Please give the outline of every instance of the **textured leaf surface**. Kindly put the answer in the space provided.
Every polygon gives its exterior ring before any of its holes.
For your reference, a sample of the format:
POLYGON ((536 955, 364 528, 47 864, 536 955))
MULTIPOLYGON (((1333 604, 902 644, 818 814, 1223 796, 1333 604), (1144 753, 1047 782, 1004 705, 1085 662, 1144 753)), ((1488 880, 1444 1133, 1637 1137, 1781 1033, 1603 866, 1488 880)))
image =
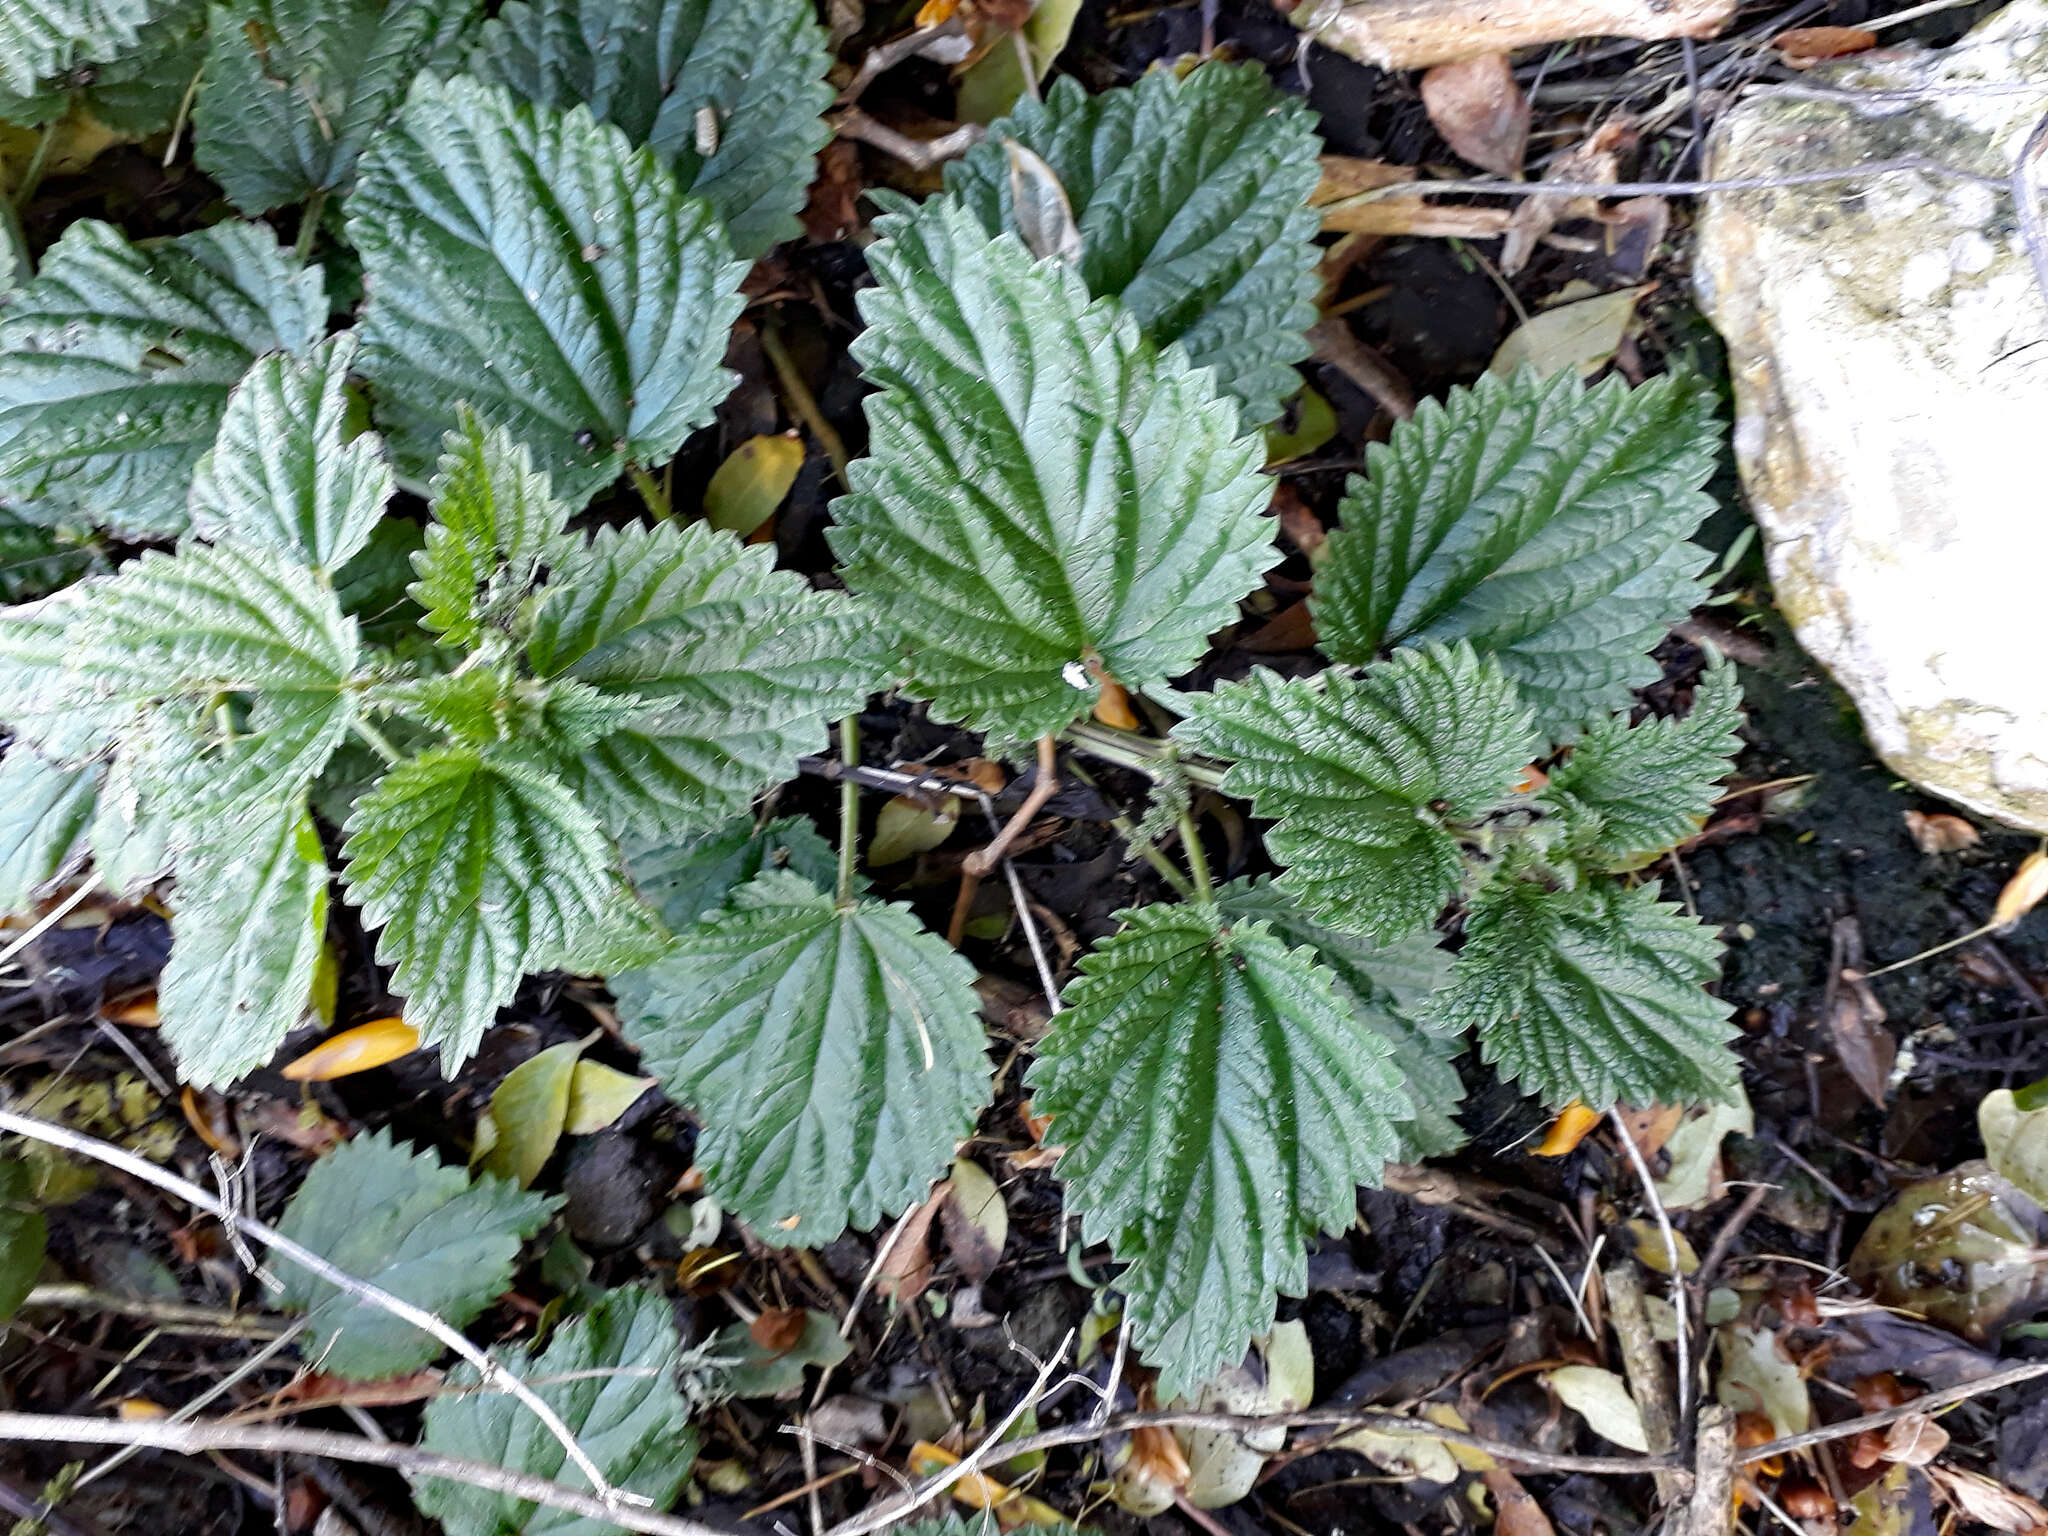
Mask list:
POLYGON ((101 698, 91 681, 74 670, 68 639, 72 622, 84 608, 83 598, 99 583, 82 583, 47 598, 0 611, 0 718, 19 740, 35 744, 49 760, 72 766, 83 765, 104 754, 110 742, 133 722, 133 707, 101 698))
POLYGON ((1160 1368, 1160 1400, 1188 1395, 1216 1370, 1241 1359, 1252 1337, 1271 1326, 1278 1295, 1304 1293, 1307 1244, 1318 1231, 1341 1232, 1356 1219, 1356 1185, 1376 1182, 1399 1146, 1397 1123, 1411 1113, 1385 1042, 1344 1005, 1310 951, 1291 948, 1261 921, 1230 922, 1213 906, 1192 904, 1127 911, 1124 928, 1087 955, 1030 1073, 1034 1111, 1053 1116, 1052 1140, 1066 1147, 1057 1168, 1089 1242, 1106 1241, 1128 1266, 1116 1281, 1146 1360, 1160 1368))
POLYGON ((34 1174, 28 1164, 16 1159, 0 1159, 0 1323, 8 1322, 33 1288, 41 1269, 46 1249, 48 1223, 33 1201, 34 1174))
POLYGON ((258 835, 201 845, 179 856, 171 952, 158 986, 162 1036, 177 1061, 180 1081, 199 1087, 222 1087, 267 1062, 308 1009, 314 971, 324 938, 328 896, 328 868, 317 830, 304 810, 291 807, 258 835))
POLYGON ((433 520, 415 564, 420 578, 408 591, 424 611, 424 624, 452 645, 475 647, 485 628, 507 626, 537 580, 565 526, 569 509, 553 498, 547 477, 533 468, 530 454, 502 430, 488 427, 472 412, 463 410, 456 428, 448 436, 430 492, 433 520))
MULTIPOLYGON (((682 1355, 669 1301, 656 1292, 632 1286, 607 1293, 586 1314, 562 1325, 522 1372, 614 1486, 646 1496, 657 1510, 670 1506, 694 1462, 696 1441, 689 1424, 689 1405, 675 1384, 682 1355)), ((438 1396, 427 1405, 421 1445, 426 1450, 558 1481, 576 1478, 561 1444, 516 1400, 500 1392, 473 1392, 438 1396)), ((616 1527, 464 1484, 416 1476, 412 1482, 421 1511, 440 1521, 449 1536, 605 1536, 616 1527)), ((451 1384, 474 1386, 477 1372, 465 1365, 451 1375, 451 1384)))
POLYGON ((0 0, 0 82, 13 91, 27 94, 43 79, 78 64, 111 57, 136 43, 140 27, 150 18, 150 0, 0 0))
POLYGON ((95 811, 100 775, 97 769, 64 767, 51 763, 19 742, 0 759, 0 916, 20 913, 84 851, 83 838, 95 811))
POLYGON ((44 527, 0 508, 0 602, 18 603, 53 592, 102 567, 103 557, 96 544, 87 540, 82 529, 44 527))
POLYGON ((1288 867, 1279 886, 1322 920, 1339 929, 1390 940, 1431 922, 1457 891, 1463 868, 1458 843, 1448 825, 1473 822, 1500 806, 1541 746, 1524 707, 1496 664, 1462 645, 1405 650, 1352 676, 1336 669, 1311 679, 1283 680, 1266 671, 1192 700, 1193 714, 1173 734, 1196 751, 1231 762, 1223 789, 1251 800, 1258 815, 1278 820, 1266 841, 1275 859, 1288 867))
POLYGON ((80 219, 45 254, 36 277, 0 313, 0 498, 37 506, 42 520, 67 511, 127 533, 173 535, 185 527, 186 491, 194 464, 213 443, 231 390, 259 354, 309 348, 324 331, 327 308, 321 269, 301 267, 264 227, 230 222, 143 248, 132 245, 111 225, 80 219))
POLYGON ((473 0, 247 0, 226 0, 211 6, 206 78, 194 112, 195 158, 243 212, 253 215, 347 185, 368 142, 397 112, 415 75, 455 65, 467 26, 480 8, 473 0))
POLYGON ((618 125, 634 143, 647 145, 672 169, 681 188, 706 200, 724 222, 736 253, 748 262, 801 231, 797 219, 814 172, 813 158, 830 135, 822 117, 834 94, 825 76, 831 58, 807 0, 516 0, 486 25, 474 70, 542 107, 560 112, 585 103, 599 120, 618 125))
POLYGON ((1401 1162, 1415 1162, 1456 1151, 1468 1139, 1454 1116, 1465 1089, 1453 1062, 1466 1045, 1461 1032, 1447 1032, 1422 1010, 1427 997, 1447 979, 1450 961, 1433 930, 1425 928, 1383 946, 1318 922, 1269 881, 1234 881, 1217 891, 1217 904, 1230 922, 1262 922, 1289 947, 1307 946, 1332 974, 1333 989, 1359 1025, 1385 1042, 1410 1102, 1411 1115, 1399 1122, 1401 1162))
POLYGON ((1368 475, 1353 480, 1318 574, 1312 608, 1322 649, 1337 661, 1364 663, 1386 646, 1419 640, 1463 638, 1496 655, 1552 732, 1566 731, 1628 704, 1630 691, 1659 675, 1647 653, 1703 594, 1695 579, 1707 557, 1685 541, 1714 505, 1700 489, 1712 471, 1719 434, 1709 393, 1698 380, 1669 374, 1631 391, 1618 378, 1587 391, 1568 372, 1545 381, 1526 371, 1506 380, 1490 376, 1422 407, 1383 444, 1368 448, 1368 475))
MULTIPOLYGON (((510 1286, 520 1245, 539 1229, 558 1202, 488 1176, 473 1182, 462 1169, 445 1166, 431 1153, 413 1154, 385 1130, 357 1136, 314 1165, 286 1208, 277 1230, 345 1271, 437 1315, 455 1327, 465 1327, 510 1286)), ((325 1371, 351 1379, 375 1379, 414 1370, 431 1362, 443 1350, 438 1341, 378 1308, 357 1301, 290 1262, 273 1265, 284 1285, 277 1301, 288 1310, 308 1312, 315 1340, 308 1350, 325 1371)))
POLYGON ((522 974, 564 951, 607 917, 618 892, 610 847, 590 813, 556 778, 509 753, 452 747, 431 750, 398 766, 359 802, 348 826, 345 877, 367 927, 382 927, 377 959, 395 966, 392 989, 406 999, 404 1014, 426 1043, 439 1045, 450 1073, 470 1055, 498 1009, 510 1001, 522 974))
POLYGON ((528 643, 529 658, 541 677, 576 680, 611 698, 636 700, 648 707, 635 723, 596 742, 568 767, 582 800, 614 834, 676 837, 717 824, 794 770, 796 756, 825 745, 825 722, 857 709, 884 680, 870 627, 842 594, 813 592, 799 576, 774 569, 772 552, 700 524, 606 529, 559 552, 528 643))
POLYGON ((1657 897, 1655 889, 1601 881, 1570 891, 1550 892, 1532 883, 1510 881, 1482 893, 1466 919, 1466 943, 1453 966, 1451 982, 1431 1003, 1439 1027, 1477 1030, 1484 1059, 1556 1107, 1575 1099, 1602 1111, 1618 1099, 1638 1104, 1727 1099, 1738 1081, 1738 1063, 1725 1044, 1737 1032, 1728 1024, 1729 1006, 1703 989, 1718 976, 1721 946, 1714 932, 1657 897))
POLYGON ((362 255, 367 290, 362 371, 370 378, 402 472, 425 477, 462 401, 530 447, 561 497, 579 507, 631 462, 662 464, 730 389, 721 364, 743 274, 707 206, 685 198, 657 160, 581 108, 560 115, 517 104, 505 91, 459 77, 442 82, 428 75, 416 83, 400 117, 366 154, 350 204, 349 234, 362 255))
POLYGON ((1545 797, 1562 806, 1574 825, 1575 841, 1590 862, 1603 868, 1625 868, 1668 850, 1700 830, 1711 809, 1740 744, 1741 694, 1733 666, 1723 663, 1707 673, 1695 693, 1691 711, 1683 719, 1651 718, 1631 726, 1623 716, 1613 716, 1592 726, 1552 774, 1545 797))
MULTIPOLYGON (((61 63, 27 89, 19 88, 19 74, 0 65, 0 122, 39 127, 62 118, 73 109, 116 132, 143 138, 170 126, 205 54, 206 0, 110 0, 110 13, 134 12, 143 22, 131 47, 103 41, 90 49, 79 49, 77 63, 90 62, 90 69, 79 69, 71 62, 61 63)), ((10 60, 18 71, 26 63, 17 55, 10 60)), ((0 20, 0 38, 4 38, 5 22, 0 20)))
POLYGON ((794 873, 772 870, 736 892, 728 906, 682 934, 668 956, 643 972, 614 979, 626 1032, 670 1097, 702 1117, 697 1156, 709 1190, 768 1242, 816 1246, 851 1226, 862 1230, 922 1199, 990 1097, 990 1071, 970 966, 903 907, 866 900, 844 909, 794 873))
POLYGON ((63 632, 64 660, 71 686, 82 691, 92 712, 132 709, 121 743, 148 786, 163 791, 180 821, 220 832, 223 824, 291 802, 327 761, 353 716, 354 695, 347 687, 359 652, 353 623, 341 614, 330 589, 297 560, 259 545, 189 545, 172 555, 148 551, 110 578, 80 590, 79 618, 63 632), (216 700, 226 694, 254 695, 245 717, 223 722, 216 700))
POLYGON ((215 445, 198 466, 189 503, 193 529, 203 537, 266 546, 332 573, 364 547, 392 490, 392 474, 375 433, 353 433, 347 377, 356 350, 353 333, 341 333, 303 356, 273 355, 258 360, 230 396, 215 445))
POLYGON ((868 326, 853 350, 881 391, 867 400, 872 454, 851 468, 853 494, 836 502, 830 539, 851 585, 909 638, 912 687, 941 717, 1022 740, 1061 728, 1090 706, 1103 671, 1135 691, 1187 670, 1275 558, 1259 438, 1236 436, 1236 409, 1176 353, 1156 354, 1114 304, 1091 305, 1079 277, 1059 264, 1035 263, 1013 235, 989 240, 970 215, 945 198, 879 223, 887 238, 867 252, 882 286, 860 296, 868 326))
POLYGON ((733 892, 765 871, 786 869, 822 889, 836 880, 836 852, 803 817, 781 817, 758 828, 748 817, 680 841, 641 842, 627 846, 627 869, 635 886, 672 930, 679 933, 726 904, 733 892))
POLYGON ((988 139, 946 169, 946 184, 991 232, 1016 227, 1005 141, 1014 140, 1049 163, 1073 207, 1082 240, 1080 271, 1092 295, 1118 298, 1157 347, 1180 341, 1193 365, 1215 368, 1219 387, 1239 401, 1250 426, 1272 421, 1301 381, 1292 365, 1309 354, 1305 331, 1315 322, 1317 215, 1304 206, 1320 175, 1314 113, 1272 88, 1262 65, 1210 62, 1182 76, 1156 69, 1130 86, 1090 95, 1073 79, 1056 80, 1042 103, 1026 100, 990 128, 988 139))

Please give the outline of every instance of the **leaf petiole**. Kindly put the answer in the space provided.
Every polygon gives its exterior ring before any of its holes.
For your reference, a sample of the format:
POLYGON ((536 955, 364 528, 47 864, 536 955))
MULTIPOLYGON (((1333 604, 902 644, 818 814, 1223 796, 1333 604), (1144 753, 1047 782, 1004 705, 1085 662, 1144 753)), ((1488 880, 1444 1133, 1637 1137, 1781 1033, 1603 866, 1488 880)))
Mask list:
MULTIPOLYGON (((840 811, 841 821, 838 854, 836 901, 842 909, 852 903, 858 826, 859 784, 852 775, 841 778, 840 811)), ((840 728, 841 761, 847 768, 859 768, 858 716, 850 715, 842 720, 840 728)))
POLYGON ((350 729, 379 755, 387 765, 394 765, 401 761, 402 755, 382 732, 365 720, 357 718, 350 721, 350 729))

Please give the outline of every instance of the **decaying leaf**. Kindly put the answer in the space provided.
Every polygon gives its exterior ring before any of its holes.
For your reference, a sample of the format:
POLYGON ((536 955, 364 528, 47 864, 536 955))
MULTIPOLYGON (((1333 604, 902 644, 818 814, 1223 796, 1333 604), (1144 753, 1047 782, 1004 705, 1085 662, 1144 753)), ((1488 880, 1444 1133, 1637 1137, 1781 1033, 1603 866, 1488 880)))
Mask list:
MULTIPOLYGON (((954 1499, 970 1508, 989 1511, 1004 1530, 1024 1526, 1060 1527, 1067 1523, 1058 1511, 1041 1501, 1012 1488, 978 1471, 958 1480, 950 1490, 954 1499)), ((935 1444, 922 1441, 913 1446, 907 1460, 913 1477, 930 1477, 958 1463, 961 1457, 935 1444)))
MULTIPOLYGON (((1672 1269, 1671 1256, 1666 1247, 1663 1230, 1653 1220, 1635 1219, 1628 1222, 1625 1228, 1634 1257, 1654 1273, 1669 1275, 1672 1269)), ((1685 1275, 1693 1274, 1699 1266, 1698 1256, 1686 1234, 1675 1230, 1671 1235, 1679 1272, 1685 1275)))
POLYGON ((1541 1142, 1532 1149, 1532 1155, 1544 1157, 1563 1157, 1574 1151, 1587 1135, 1602 1122, 1602 1114, 1575 1100, 1564 1108, 1550 1126, 1541 1142))
POLYGON ((907 1216, 878 1268, 875 1288, 878 1294, 901 1305, 914 1301, 929 1285, 934 1271, 930 1243, 931 1226, 941 1207, 951 1196, 951 1185, 943 1183, 907 1216))
POLYGON ((2038 1258, 2048 1222, 2039 1203, 1983 1161, 1970 1161, 1943 1175, 1911 1184, 1877 1215, 1850 1257, 1848 1272, 1884 1305, 1903 1308, 1978 1343, 1996 1337, 2011 1323, 2023 1321, 2048 1305, 2048 1266, 2038 1258))
POLYGON ((1891 1424, 1885 1433, 1883 1459, 1912 1466, 1927 1466, 1946 1449, 1950 1441, 1950 1434, 1926 1414, 1911 1414, 1891 1424))
POLYGON ((634 1077, 593 1061, 579 1060, 571 1075, 569 1101, 563 1129, 568 1135, 590 1135, 607 1128, 617 1121, 656 1081, 650 1077, 634 1077))
POLYGON ((421 1041, 417 1031, 397 1016, 375 1019, 336 1034, 280 1069, 280 1076, 295 1082, 328 1081, 383 1066, 417 1050, 421 1041))
POLYGON ((1431 121, 1460 157, 1501 177, 1519 177, 1528 142, 1531 114, 1530 103, 1514 77, 1508 54, 1496 52, 1432 67, 1420 79, 1420 94, 1431 121))
POLYGON ((781 434, 758 435, 739 445, 719 466, 704 489, 703 510, 710 525, 748 539, 772 517, 788 495, 807 455, 803 442, 794 431, 781 434))
POLYGON ((1165 1512, 1188 1485, 1192 1472, 1182 1446, 1171 1429, 1161 1426, 1143 1426, 1132 1431, 1127 1441, 1110 1449, 1111 1498, 1119 1507, 1144 1519, 1165 1512))
MULTIPOLYGON (((1198 1392, 1193 1406, 1247 1416, 1265 1416, 1307 1407, 1314 1393, 1313 1359, 1304 1325, 1297 1320, 1276 1324, 1270 1334, 1250 1352, 1242 1364, 1225 1371, 1198 1392)), ((1270 1454, 1285 1445, 1284 1429, 1242 1432, 1228 1430, 1182 1429, 1177 1431, 1189 1468, 1185 1497, 1195 1508, 1220 1508, 1245 1498, 1270 1454)))
MULTIPOLYGON (((1526 266, 1538 243, 1564 218, 1590 215, 1597 206, 1591 199, 1559 194, 1530 196, 1521 199, 1509 219, 1498 262, 1502 274, 1512 277, 1526 266)), ((1618 151, 1631 134, 1626 119, 1618 116, 1608 120, 1579 145, 1551 162, 1544 180, 1580 184, 1615 182, 1618 178, 1618 151)))
POLYGON ((1868 50, 1876 45, 1878 35, 1864 28, 1843 26, 1815 26, 1789 29, 1777 35, 1772 41, 1784 63, 1795 69, 1804 69, 1821 62, 1868 50))
POLYGON ((2037 849, 2026 857, 2001 891, 1995 906, 1992 923, 2000 932, 2009 929, 2048 896, 2048 849, 2037 849))
POLYGON ((1739 1413, 1761 1413, 1768 1417, 1776 1436, 1803 1433, 1811 1424, 1811 1406, 1806 1382, 1772 1330, 1731 1321, 1717 1330, 1720 1358, 1715 1400, 1739 1413))
POLYGON ((1545 1372, 1545 1379, 1563 1402, 1580 1414, 1598 1435, 1628 1449, 1648 1453, 1649 1446, 1641 1411, 1620 1374, 1595 1366, 1567 1365, 1545 1372))
POLYGON ((1690 1110, 1668 1139, 1669 1170, 1657 1183, 1657 1194, 1668 1211, 1685 1210, 1717 1198, 1723 1187, 1719 1176, 1721 1143, 1729 1135, 1754 1135, 1754 1115, 1746 1094, 1738 1090, 1736 1104, 1716 1103, 1690 1110))
POLYGON ((1334 1448, 1356 1451, 1384 1471, 1398 1477, 1445 1484, 1457 1482, 1461 1465, 1444 1441, 1425 1435, 1413 1435, 1360 1428, 1332 1441, 1334 1448))
POLYGON ((1523 366, 1533 367, 1543 377, 1573 369, 1582 377, 1589 377, 1611 362, 1634 316, 1635 306, 1648 287, 1636 286, 1558 304, 1534 314, 1505 338, 1488 367, 1492 373, 1507 377, 1523 366))
POLYGON ((941 1204, 939 1215, 949 1250, 958 1269, 973 1284, 980 1285, 994 1272, 1008 1238, 1009 1218, 1004 1198, 994 1179, 978 1164, 962 1157, 953 1163, 950 1178, 952 1196, 941 1204))
MULTIPOLYGON (((2048 1524, 2048 1506, 1981 1473, 1949 1466, 1933 1465, 1925 1468, 1927 1477, 1965 1520, 1986 1525, 1996 1530, 2019 1533, 2033 1532, 2048 1524)), ((1892 1476, 1902 1476, 1905 1468, 1899 1468, 1892 1476)))
POLYGON ((1840 970, 1827 1013, 1830 1037, 1842 1066, 1864 1097, 1881 1110, 1889 1101, 1891 1076, 1897 1053, 1897 1040, 1885 1026, 1887 1015, 1868 982, 1858 970, 1846 967, 1840 970))
POLYGON ((1485 1472, 1484 1479, 1488 1490, 1493 1496, 1497 1512, 1493 1536, 1552 1536, 1553 1525, 1538 1503, 1514 1475, 1504 1469, 1496 1468, 1485 1472))

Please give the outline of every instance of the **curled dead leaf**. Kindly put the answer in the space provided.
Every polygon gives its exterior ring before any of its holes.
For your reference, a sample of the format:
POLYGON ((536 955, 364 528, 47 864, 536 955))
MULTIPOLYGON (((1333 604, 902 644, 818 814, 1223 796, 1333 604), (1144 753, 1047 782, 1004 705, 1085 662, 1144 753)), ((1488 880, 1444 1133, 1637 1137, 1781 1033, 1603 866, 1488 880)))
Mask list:
POLYGON ((807 1323, 807 1314, 803 1308, 770 1308, 762 1311, 749 1326, 749 1334, 754 1343, 773 1354, 782 1355, 794 1348, 803 1336, 807 1323))
POLYGON ((1552 1123, 1543 1139, 1533 1150, 1533 1156, 1562 1157, 1573 1151, 1602 1119, 1600 1113, 1575 1100, 1564 1108, 1552 1123))
POLYGON ((1863 28, 1844 26, 1817 26, 1789 29, 1772 40, 1784 63, 1795 69, 1804 69, 1821 62, 1868 50, 1878 44, 1876 34, 1863 28))
POLYGON ((1943 1465, 1931 1465, 1924 1469, 1929 1479, 1965 1520, 1980 1523, 2001 1531, 2032 1532, 2048 1525, 2048 1506, 1981 1473, 1943 1465))
POLYGON ((1530 129, 1531 105, 1514 77, 1509 55, 1501 51, 1431 67, 1421 76, 1420 93, 1430 119, 1454 151, 1464 160, 1503 177, 1517 177, 1521 172, 1530 129))
POLYGON ((1883 1454, 1885 1460, 1915 1466, 1927 1466, 1946 1449, 1950 1440, 1949 1433, 1925 1414, 1909 1414, 1893 1423, 1886 1432, 1883 1454))
POLYGON ((2025 858, 2001 891, 1994 910, 1992 925, 1999 930, 2009 929, 2048 896, 2048 849, 2037 849, 2025 858))
POLYGON ((1943 813, 1924 814, 1916 811, 1908 811, 1902 814, 1909 833, 1920 852, 1930 855, 1952 852, 1978 845, 1981 837, 1976 827, 1962 817, 1943 813))
POLYGON ((419 1047, 419 1033, 397 1016, 387 1016, 359 1025, 331 1037, 280 1069, 282 1076, 291 1081, 327 1081, 380 1067, 411 1053, 419 1047))

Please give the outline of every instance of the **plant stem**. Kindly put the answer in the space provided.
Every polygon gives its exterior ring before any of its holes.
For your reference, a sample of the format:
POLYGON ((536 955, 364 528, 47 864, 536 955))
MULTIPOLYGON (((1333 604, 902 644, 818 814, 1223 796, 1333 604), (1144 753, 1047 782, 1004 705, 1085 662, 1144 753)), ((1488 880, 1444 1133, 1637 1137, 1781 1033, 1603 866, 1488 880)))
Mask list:
POLYGON ((31 202, 44 176, 59 126, 68 118, 70 108, 66 112, 44 124, 13 196, 13 204, 17 210, 24 208, 31 202))
MULTIPOLYGON (((840 779, 840 831, 836 899, 841 908, 851 905, 855 870, 860 786, 855 778, 849 775, 840 779)), ((859 765, 858 716, 850 715, 842 720, 840 727, 841 762, 847 767, 856 769, 859 765)))
POLYGON ((628 462, 627 472, 652 516, 658 521, 665 522, 673 519, 673 509, 668 497, 649 471, 636 463, 628 462))
MULTIPOLYGON (((1186 877, 1138 828, 1126 815, 1112 813, 1109 823, 1131 850, 1147 862, 1183 900, 1194 900, 1194 890, 1186 877)), ((1097 782, 1080 764, 1069 761, 1068 772, 1091 788, 1100 789, 1097 782)))
POLYGON ((1185 855, 1199 901, 1207 902, 1213 901, 1214 894, 1210 868, 1191 815, 1183 811, 1178 823, 1185 855))
POLYGON ((310 195, 302 211, 294 249, 297 259, 303 263, 310 256, 324 211, 328 195, 327 188, 317 188, 310 195))
POLYGON ((1180 757, 1174 745, 1088 721, 1081 721, 1069 726, 1062 734, 1067 744, 1076 750, 1157 779, 1162 777, 1164 764, 1171 763, 1190 783, 1209 789, 1220 789, 1225 771, 1221 765, 1180 757))
POLYGON ((842 439, 824 415, 783 342, 778 328, 771 319, 761 327, 760 339, 764 354, 777 374, 789 411, 811 432, 833 465, 834 473, 842 488, 850 489, 847 477, 848 455, 842 439))
POLYGON ((351 729, 384 760, 387 765, 396 765, 403 756, 377 728, 364 719, 356 718, 350 722, 351 729))

